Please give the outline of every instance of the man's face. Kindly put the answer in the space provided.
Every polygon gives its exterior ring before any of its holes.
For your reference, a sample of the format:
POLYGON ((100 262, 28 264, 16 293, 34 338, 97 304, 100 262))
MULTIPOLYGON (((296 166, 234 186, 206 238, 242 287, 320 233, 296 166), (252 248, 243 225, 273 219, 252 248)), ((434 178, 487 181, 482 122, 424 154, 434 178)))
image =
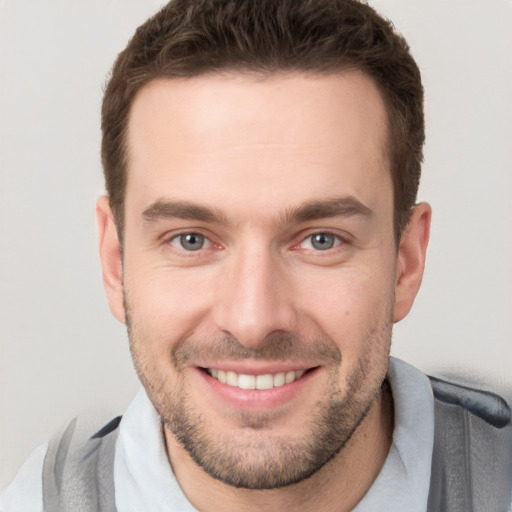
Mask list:
POLYGON ((381 96, 371 80, 357 71, 327 76, 277 75, 264 79, 249 75, 217 76, 153 81, 137 95, 131 112, 128 132, 129 164, 125 208, 126 218, 123 273, 126 314, 134 363, 148 395, 165 422, 168 439, 178 439, 200 466, 213 476, 234 486, 270 489, 307 478, 340 451, 377 396, 387 369, 393 317, 397 254, 393 234, 393 192, 386 150, 386 112, 381 96))

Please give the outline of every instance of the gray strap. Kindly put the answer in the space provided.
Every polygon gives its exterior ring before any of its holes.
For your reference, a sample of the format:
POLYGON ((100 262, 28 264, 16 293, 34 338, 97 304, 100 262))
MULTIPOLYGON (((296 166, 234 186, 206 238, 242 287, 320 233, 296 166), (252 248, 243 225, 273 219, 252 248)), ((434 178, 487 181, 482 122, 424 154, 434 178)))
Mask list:
POLYGON ((439 401, 448 404, 461 406, 472 414, 482 419, 487 423, 497 428, 505 427, 511 423, 511 411, 506 401, 500 396, 492 392, 480 390, 446 381, 430 376, 429 378, 432 386, 434 397, 439 401))
POLYGON ((509 511, 512 485, 512 428, 510 424, 510 411, 502 399, 496 395, 481 391, 440 381, 441 387, 435 379, 432 383, 435 399, 435 431, 430 490, 428 504, 428 512, 504 512, 509 511))
POLYGON ((84 441, 82 436, 78 434, 77 423, 75 418, 62 434, 55 437, 51 440, 43 466, 43 506, 45 512, 116 512, 113 471, 115 451, 115 445, 119 429, 114 429, 104 436, 91 438, 84 441))

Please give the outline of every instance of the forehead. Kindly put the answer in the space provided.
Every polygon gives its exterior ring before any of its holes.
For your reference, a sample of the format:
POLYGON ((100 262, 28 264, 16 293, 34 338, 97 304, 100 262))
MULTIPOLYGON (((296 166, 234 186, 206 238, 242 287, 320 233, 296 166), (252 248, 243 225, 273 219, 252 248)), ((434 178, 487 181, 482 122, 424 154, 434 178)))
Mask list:
POLYGON ((268 208, 269 197, 284 208, 293 207, 295 202, 301 202, 328 195, 351 195, 363 201, 376 200, 391 193, 391 181, 386 154, 387 140, 387 114, 381 95, 372 80, 361 72, 351 71, 329 75, 279 74, 264 78, 253 75, 207 75, 184 79, 161 79, 151 82, 138 93, 132 106, 128 128, 128 178, 126 207, 146 208, 148 202, 167 197, 210 204, 221 201, 227 205, 245 205, 247 209, 268 208))

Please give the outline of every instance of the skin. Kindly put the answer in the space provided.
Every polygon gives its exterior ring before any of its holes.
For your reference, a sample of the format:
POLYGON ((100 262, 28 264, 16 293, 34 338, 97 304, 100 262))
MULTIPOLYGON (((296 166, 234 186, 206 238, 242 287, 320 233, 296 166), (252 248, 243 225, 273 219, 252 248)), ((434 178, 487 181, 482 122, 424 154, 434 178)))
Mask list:
POLYGON ((373 81, 358 71, 327 75, 279 74, 264 78, 253 75, 208 75, 194 78, 153 81, 136 95, 128 127, 129 166, 125 205, 124 259, 107 198, 99 198, 97 211, 104 282, 111 309, 117 319, 128 324, 132 354, 142 383, 165 423, 164 431, 169 459, 181 487, 193 505, 200 510, 269 510, 351 510, 368 490, 383 465, 392 440, 393 410, 391 394, 380 389, 388 367, 392 325, 408 313, 421 283, 430 224, 430 207, 424 203, 416 206, 397 250, 393 234, 393 192, 387 156, 387 118, 382 98, 373 81), (257 374, 296 368, 310 371, 275 400, 270 392, 234 392, 227 398, 201 368, 207 367, 257 374), (318 442, 319 432, 335 435, 322 462, 303 460, 303 452, 327 443, 318 442), (205 245, 197 251, 185 250, 180 236, 186 232, 205 236, 205 245), (332 234, 333 246, 322 251, 312 244, 312 234, 332 234), (189 438, 205 440, 194 457, 183 430, 189 424, 196 430, 189 438), (245 485, 235 487, 234 475, 243 475, 245 485), (333 416, 339 429, 327 425, 333 416))

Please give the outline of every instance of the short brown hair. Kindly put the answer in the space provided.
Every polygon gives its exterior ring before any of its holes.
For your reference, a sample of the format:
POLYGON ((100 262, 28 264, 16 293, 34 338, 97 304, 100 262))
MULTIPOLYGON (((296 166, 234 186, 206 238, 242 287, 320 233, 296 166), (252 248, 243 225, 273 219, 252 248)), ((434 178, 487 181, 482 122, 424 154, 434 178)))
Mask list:
POLYGON ((403 37, 395 32, 391 23, 381 17, 368 5, 356 0, 173 0, 138 28, 125 49, 116 60, 104 96, 102 111, 102 159, 107 190, 120 238, 124 228, 124 198, 127 179, 127 159, 126 134, 130 109, 136 94, 148 82, 161 77, 191 77, 215 71, 254 71, 266 74, 282 71, 301 71, 325 74, 351 69, 361 70, 374 80, 383 96, 389 119, 389 155, 394 193, 394 217, 395 235, 397 242, 408 221, 415 201, 420 178, 424 135, 423 92, 419 70, 403 37))

